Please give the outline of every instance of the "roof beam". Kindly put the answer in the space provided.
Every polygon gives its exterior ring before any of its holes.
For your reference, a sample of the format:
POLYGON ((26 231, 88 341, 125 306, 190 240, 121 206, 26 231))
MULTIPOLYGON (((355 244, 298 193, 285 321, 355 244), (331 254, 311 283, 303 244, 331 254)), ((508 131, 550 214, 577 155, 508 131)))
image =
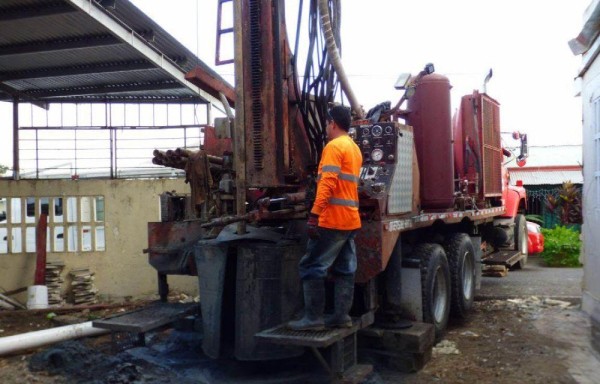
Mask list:
POLYGON ((23 5, 8 7, 0 10, 0 21, 6 21, 19 20, 31 18, 48 16, 73 12, 77 10, 63 1, 55 1, 48 3, 43 3, 32 5, 23 5))
POLYGON ((89 95, 117 94, 121 93, 149 91, 173 89, 181 89, 182 85, 171 79, 159 81, 134 83, 127 83, 105 84, 53 89, 33 89, 20 91, 25 97, 33 99, 40 99, 52 97, 80 96, 89 95))
POLYGON ((222 104, 220 100, 185 79, 185 74, 181 68, 174 63, 166 56, 155 48, 151 46, 140 36, 112 17, 94 2, 89 3, 89 0, 65 0, 81 11, 86 13, 92 18, 110 30, 123 41, 127 42, 130 46, 150 61, 168 73, 181 84, 215 106, 221 106, 222 104))
POLYGON ((111 35, 105 34, 99 35, 77 36, 68 38, 45 40, 41 40, 25 43, 0 45, 0 56, 28 54, 35 54, 39 53, 63 50, 68 50, 121 44, 123 42, 111 35))
POLYGON ((0 72, 0 82, 29 79, 45 78, 49 77, 62 76, 80 75, 102 73, 112 73, 139 70, 145 70, 155 68, 153 64, 146 60, 130 60, 132 61, 109 62, 105 62, 72 66, 58 67, 43 67, 25 70, 4 72, 0 72))
POLYGON ((193 104, 204 104, 207 102, 198 96, 186 95, 187 96, 166 95, 162 96, 158 95, 124 95, 120 94, 116 95, 110 94, 112 95, 96 95, 72 96, 40 99, 41 102, 50 103, 104 103, 130 103, 134 104, 155 103, 193 104))
MULTIPOLYGON (((1 91, 11 96, 11 98, 15 98, 23 100, 24 99, 24 95, 22 92, 15 89, 7 85, 0 83, 0 91, 1 91)), ((48 110, 49 108, 48 104, 46 102, 38 101, 30 101, 30 103, 43 109, 48 110)))

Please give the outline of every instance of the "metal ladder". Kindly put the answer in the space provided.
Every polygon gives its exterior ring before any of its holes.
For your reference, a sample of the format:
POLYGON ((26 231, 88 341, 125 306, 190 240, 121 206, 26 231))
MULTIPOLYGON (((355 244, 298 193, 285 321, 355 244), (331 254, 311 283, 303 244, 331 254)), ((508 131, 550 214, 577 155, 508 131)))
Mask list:
POLYGON ((233 3, 233 0, 218 0, 218 8, 216 32, 216 44, 215 65, 221 65, 230 64, 234 62, 234 58, 228 59, 221 59, 221 42, 223 35, 230 34, 234 33, 234 27, 223 28, 222 17, 223 5, 226 3, 233 3))

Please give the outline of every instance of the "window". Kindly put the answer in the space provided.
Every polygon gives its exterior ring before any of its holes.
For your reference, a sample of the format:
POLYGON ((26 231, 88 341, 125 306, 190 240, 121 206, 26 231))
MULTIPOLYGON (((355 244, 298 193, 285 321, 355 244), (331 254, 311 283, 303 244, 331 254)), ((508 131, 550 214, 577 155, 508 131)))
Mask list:
POLYGON ((103 196, 70 196, 68 197, 0 197, 0 254, 17 253, 31 253, 36 251, 36 229, 39 217, 43 213, 48 215, 47 236, 47 252, 80 252, 105 251, 104 222, 105 206, 103 196))

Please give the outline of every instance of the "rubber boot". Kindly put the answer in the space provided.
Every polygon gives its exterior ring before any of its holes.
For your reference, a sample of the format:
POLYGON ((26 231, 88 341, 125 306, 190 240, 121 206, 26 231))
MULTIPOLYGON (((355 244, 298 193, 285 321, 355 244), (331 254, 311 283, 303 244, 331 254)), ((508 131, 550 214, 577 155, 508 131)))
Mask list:
POLYGON ((344 276, 342 277, 337 277, 335 281, 334 290, 334 314, 326 317, 325 324, 327 327, 352 328, 352 320, 349 314, 352 305, 354 293, 354 276, 344 276))
POLYGON ((287 325, 288 328, 293 330, 302 331, 314 330, 315 331, 324 329, 323 315, 325 304, 325 291, 324 280, 305 280, 303 283, 303 291, 305 307, 304 310, 304 315, 300 320, 290 321, 287 325))

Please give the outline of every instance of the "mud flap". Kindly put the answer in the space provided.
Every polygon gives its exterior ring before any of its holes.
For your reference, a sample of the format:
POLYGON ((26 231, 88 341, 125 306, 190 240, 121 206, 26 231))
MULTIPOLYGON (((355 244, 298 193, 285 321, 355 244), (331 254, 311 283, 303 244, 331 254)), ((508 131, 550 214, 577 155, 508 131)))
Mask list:
POLYGON ((422 300, 421 277, 421 273, 420 269, 403 267, 401 270, 401 289, 403 293, 401 305, 405 316, 413 321, 419 322, 423 322, 423 309, 422 300))
POLYGON ((195 259, 198 273, 200 300, 203 328, 203 340, 202 347, 205 354, 212 358, 218 358, 220 354, 221 344, 221 324, 224 284, 227 261, 228 249, 228 244, 221 243, 215 240, 209 240, 207 241, 200 241, 195 247, 195 259))
POLYGON ((476 270, 475 279, 475 290, 477 291, 481 289, 482 271, 482 263, 481 259, 482 255, 481 246, 482 240, 481 236, 470 236, 471 241, 475 252, 475 266, 476 270))

